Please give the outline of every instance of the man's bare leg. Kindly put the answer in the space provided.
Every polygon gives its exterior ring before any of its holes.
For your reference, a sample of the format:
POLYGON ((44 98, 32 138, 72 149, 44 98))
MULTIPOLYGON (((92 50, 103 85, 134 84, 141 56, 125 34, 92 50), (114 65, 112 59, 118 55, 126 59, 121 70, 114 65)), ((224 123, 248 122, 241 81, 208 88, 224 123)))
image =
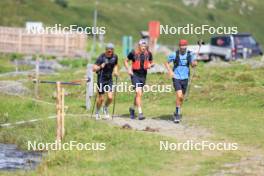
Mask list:
POLYGON ((98 96, 96 104, 96 118, 97 120, 100 119, 100 115, 98 114, 100 114, 100 110, 104 100, 104 94, 99 94, 98 92, 98 95, 96 96, 98 96))
POLYGON ((180 109, 183 103, 184 97, 182 90, 178 90, 176 93, 176 114, 180 115, 181 114, 180 109))
POLYGON ((142 92, 142 88, 137 88, 136 90, 135 103, 134 103, 136 106, 138 110, 138 113, 142 113, 141 102, 142 92))
POLYGON ((105 103, 106 108, 107 107, 112 103, 113 99, 113 92, 108 92, 107 95, 107 99, 105 103))
POLYGON ((141 108, 142 102, 142 98, 143 92, 141 87, 140 87, 136 89, 136 92, 135 103, 138 110, 138 119, 141 120, 145 119, 144 115, 143 117, 142 106, 141 108))
POLYGON ((112 92, 108 92, 107 95, 107 99, 103 108, 103 111, 106 119, 109 119, 110 117, 108 108, 111 103, 112 103, 113 99, 113 93, 112 92))
POLYGON ((184 96, 182 90, 178 90, 177 92, 176 90, 176 108, 174 117, 174 121, 175 123, 179 123, 180 121, 181 109, 182 103, 183 105, 184 96))

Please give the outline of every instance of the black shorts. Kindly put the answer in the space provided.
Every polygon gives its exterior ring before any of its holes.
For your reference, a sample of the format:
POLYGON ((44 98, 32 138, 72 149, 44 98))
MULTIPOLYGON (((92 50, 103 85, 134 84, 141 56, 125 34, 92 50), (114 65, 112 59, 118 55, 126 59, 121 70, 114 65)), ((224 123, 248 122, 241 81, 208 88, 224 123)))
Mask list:
POLYGON ((98 80, 97 85, 98 93, 100 94, 104 94, 106 92, 112 92, 113 88, 113 83, 112 78, 111 80, 103 81, 99 82, 98 80))
POLYGON ((146 76, 139 76, 134 74, 134 75, 131 76, 131 81, 134 89, 137 88, 141 88, 139 87, 143 88, 145 84, 146 78, 146 76))
POLYGON ((175 91, 182 90, 183 94, 185 94, 188 86, 188 79, 181 80, 173 78, 173 84, 175 91))

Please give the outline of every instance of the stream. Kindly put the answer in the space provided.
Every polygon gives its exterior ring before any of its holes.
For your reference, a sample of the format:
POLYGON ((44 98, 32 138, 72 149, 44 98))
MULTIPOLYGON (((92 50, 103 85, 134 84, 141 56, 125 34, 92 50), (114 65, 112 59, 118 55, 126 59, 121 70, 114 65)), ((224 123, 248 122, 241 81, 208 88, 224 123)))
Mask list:
POLYGON ((38 152, 22 151, 18 149, 17 150, 17 146, 12 144, 0 144, 0 170, 18 170, 16 169, 28 170, 35 169, 37 165, 41 163, 42 157, 42 153, 38 152))

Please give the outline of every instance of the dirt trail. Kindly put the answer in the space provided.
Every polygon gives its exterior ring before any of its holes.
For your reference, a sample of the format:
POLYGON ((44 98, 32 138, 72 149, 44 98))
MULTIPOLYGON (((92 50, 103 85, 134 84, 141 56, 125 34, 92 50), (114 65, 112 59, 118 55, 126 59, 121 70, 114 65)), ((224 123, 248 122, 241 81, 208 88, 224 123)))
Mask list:
POLYGON ((173 121, 165 120, 148 119, 141 121, 137 120, 133 120, 126 118, 114 118, 114 120, 113 121, 109 121, 110 123, 121 127, 125 125, 126 124, 128 124, 132 129, 142 131, 153 131, 162 135, 172 137, 177 137, 177 139, 182 141, 191 139, 195 141, 198 140, 208 139, 211 135, 211 134, 208 130, 197 127, 191 126, 186 125, 188 124, 175 124, 171 122, 173 121))
MULTIPOLYGON (((219 142, 227 142, 232 143, 229 141, 215 141, 211 140, 214 135, 211 131, 198 126, 192 126, 187 124, 186 122, 178 124, 174 124, 173 122, 167 120, 151 119, 147 119, 143 121, 136 120, 132 120, 128 118, 121 118, 119 117, 107 122, 113 125, 118 126, 125 128, 130 128, 136 130, 156 133, 161 135, 170 137, 177 138, 177 141, 186 142, 187 140, 191 140, 195 142, 208 141, 216 143, 219 142)), ((242 154, 240 162, 230 163, 226 163, 222 166, 220 170, 215 171, 214 176, 236 175, 259 176, 264 176, 264 158, 263 151, 259 151, 259 150, 252 147, 239 145, 238 149, 242 154)), ((202 154, 209 155, 214 155, 221 156, 225 151, 218 151, 202 151, 202 154)))

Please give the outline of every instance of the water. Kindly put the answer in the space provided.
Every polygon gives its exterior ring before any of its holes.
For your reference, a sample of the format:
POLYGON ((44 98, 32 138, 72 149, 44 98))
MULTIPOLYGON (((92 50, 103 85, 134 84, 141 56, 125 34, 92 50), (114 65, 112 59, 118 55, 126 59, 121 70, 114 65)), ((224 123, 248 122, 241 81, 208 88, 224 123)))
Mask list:
POLYGON ((28 170, 35 169, 37 165, 41 162, 42 156, 43 155, 39 152, 32 152, 22 151, 18 150, 16 145, 8 144, 0 144, 0 170, 18 170, 16 169, 28 170))

